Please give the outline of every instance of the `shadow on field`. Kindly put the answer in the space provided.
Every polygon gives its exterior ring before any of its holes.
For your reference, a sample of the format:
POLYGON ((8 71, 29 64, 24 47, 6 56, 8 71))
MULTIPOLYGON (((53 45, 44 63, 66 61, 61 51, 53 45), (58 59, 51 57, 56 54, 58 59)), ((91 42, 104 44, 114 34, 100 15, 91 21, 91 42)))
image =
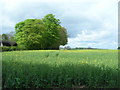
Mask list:
POLYGON ((44 63, 40 64, 34 63, 29 63, 11 62, 7 62, 3 61, 2 84, 3 86, 1 87, 6 88, 43 88, 60 87, 65 87, 69 88, 70 87, 75 88, 79 88, 84 85, 86 87, 102 87, 117 88, 118 86, 118 70, 103 66, 96 66, 84 64, 72 64, 68 63, 61 65, 49 65, 44 63))

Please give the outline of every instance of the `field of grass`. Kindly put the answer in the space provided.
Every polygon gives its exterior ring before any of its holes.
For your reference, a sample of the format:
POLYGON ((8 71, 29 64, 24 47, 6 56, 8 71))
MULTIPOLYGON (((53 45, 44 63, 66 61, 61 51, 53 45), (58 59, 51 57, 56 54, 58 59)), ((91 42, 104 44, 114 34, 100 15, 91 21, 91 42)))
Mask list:
POLYGON ((68 87, 79 88, 83 86, 88 87, 110 87, 114 88, 119 86, 118 83, 118 51, 116 50, 44 50, 35 50, 31 51, 18 51, 6 52, 2 52, 2 63, 3 67, 2 78, 2 84, 3 88, 42 88, 61 87, 68 87))

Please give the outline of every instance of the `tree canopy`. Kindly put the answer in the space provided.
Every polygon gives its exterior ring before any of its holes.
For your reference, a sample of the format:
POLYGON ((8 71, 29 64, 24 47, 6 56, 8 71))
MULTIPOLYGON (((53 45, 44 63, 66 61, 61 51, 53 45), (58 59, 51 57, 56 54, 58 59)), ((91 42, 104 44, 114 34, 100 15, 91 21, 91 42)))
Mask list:
POLYGON ((22 47, 25 47, 27 49, 58 49, 60 45, 64 45, 67 44, 67 30, 65 28, 60 25, 60 20, 55 18, 56 17, 52 14, 49 14, 44 17, 45 18, 39 19, 28 19, 24 21, 20 22, 15 25, 15 29, 16 33, 15 34, 15 38, 17 42, 18 45, 22 47))

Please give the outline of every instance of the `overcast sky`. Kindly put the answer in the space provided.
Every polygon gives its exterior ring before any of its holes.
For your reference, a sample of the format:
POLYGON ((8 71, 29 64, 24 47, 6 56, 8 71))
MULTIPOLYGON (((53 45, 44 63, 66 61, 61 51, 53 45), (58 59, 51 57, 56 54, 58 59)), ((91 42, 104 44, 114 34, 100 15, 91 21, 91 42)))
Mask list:
POLYGON ((56 17, 57 18, 61 20, 61 25, 65 27, 66 28, 69 35, 68 42, 67 46, 68 45, 71 47, 90 47, 97 48, 112 49, 116 49, 118 45, 118 1, 120 0, 0 0, 0 7, 2 10, 2 12, 0 12, 0 24, 2 31, 1 33, 7 33, 11 31, 14 31, 14 28, 15 24, 26 19, 35 18, 40 19, 42 18, 47 14, 53 13, 56 17))

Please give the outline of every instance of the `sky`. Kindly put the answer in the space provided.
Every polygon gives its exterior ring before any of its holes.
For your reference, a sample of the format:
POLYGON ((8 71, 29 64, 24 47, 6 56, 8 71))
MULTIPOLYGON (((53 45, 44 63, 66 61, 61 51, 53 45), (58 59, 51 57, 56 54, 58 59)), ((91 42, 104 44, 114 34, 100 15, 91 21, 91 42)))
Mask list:
POLYGON ((34 18, 39 19, 43 18, 46 14, 54 14, 57 19, 60 19, 61 23, 62 26, 66 28, 69 36, 68 39, 68 44, 65 46, 69 46, 73 48, 78 47, 88 47, 106 49, 117 49, 118 45, 118 1, 120 0, 0 0, 0 7, 2 10, 0 13, 0 23, 1 31, 0 33, 9 33, 10 31, 14 31, 14 27, 16 23, 23 21, 27 19, 31 19, 34 18))

